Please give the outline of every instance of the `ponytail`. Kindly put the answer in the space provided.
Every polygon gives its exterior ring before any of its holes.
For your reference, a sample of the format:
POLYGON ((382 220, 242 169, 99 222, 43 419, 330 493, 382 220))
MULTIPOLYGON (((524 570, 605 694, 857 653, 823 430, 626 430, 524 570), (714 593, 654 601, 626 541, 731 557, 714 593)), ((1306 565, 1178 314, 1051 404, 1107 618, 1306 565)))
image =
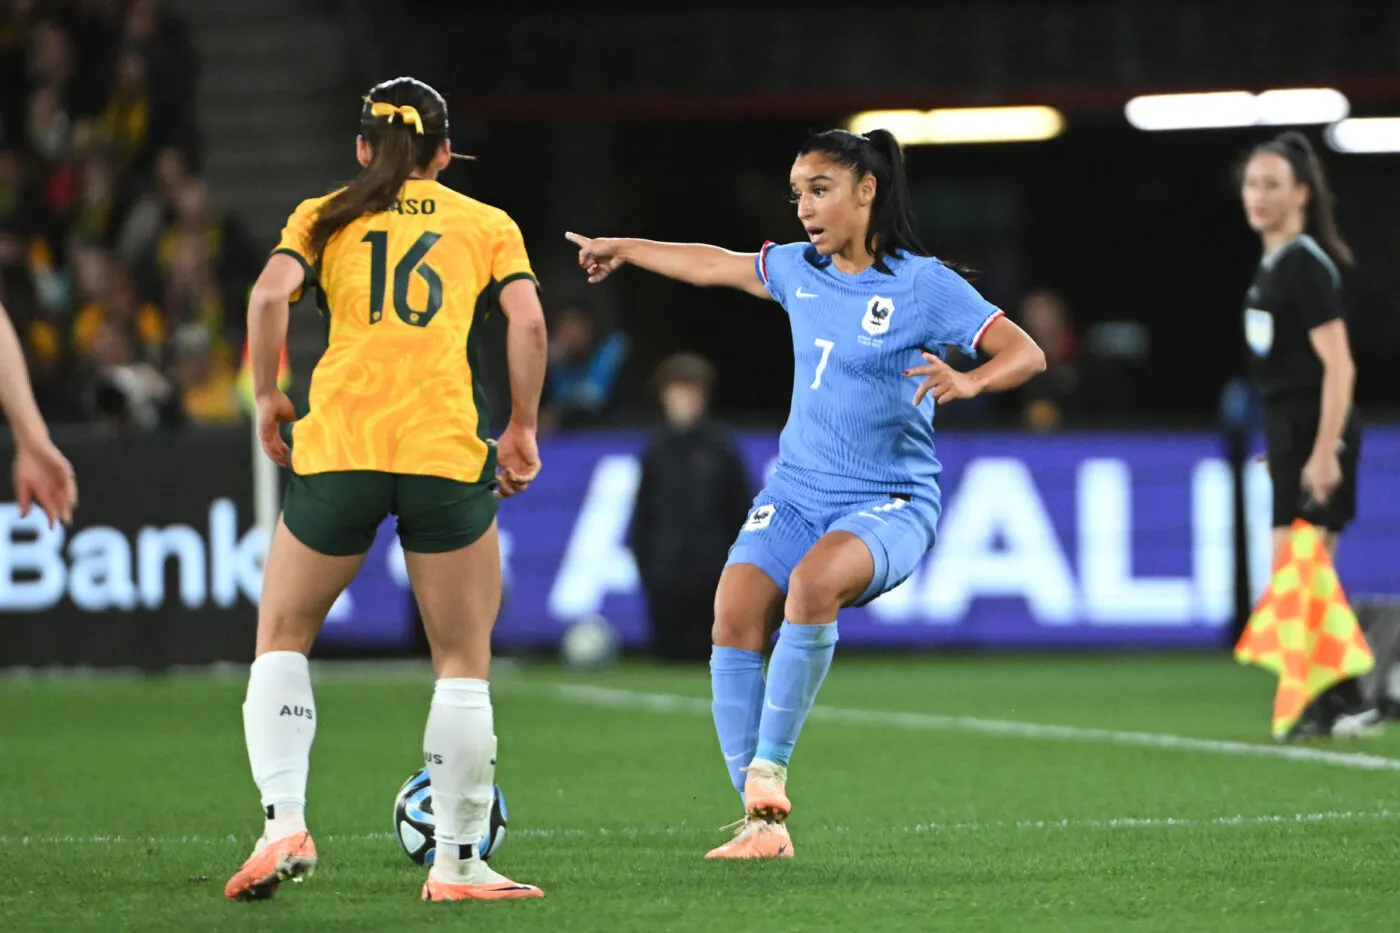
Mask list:
POLYGON ((1285 144, 1296 149, 1307 168, 1305 179, 1311 190, 1307 214, 1307 229, 1314 234, 1324 248, 1336 261, 1348 266, 1354 265, 1354 253, 1343 238, 1335 216, 1335 200, 1323 162, 1307 137, 1297 131, 1288 131, 1281 137, 1285 144))
POLYGON ((326 245, 332 237, 350 223, 364 215, 388 210, 397 198, 403 185, 417 167, 411 130, 405 127, 383 133, 379 141, 373 148, 370 162, 357 177, 322 206, 312 227, 310 238, 311 262, 318 262, 326 245))
POLYGON ((1255 153, 1270 152, 1281 156, 1289 162, 1297 182, 1307 185, 1310 194, 1305 216, 1305 230, 1315 238, 1334 261, 1347 266, 1354 266, 1354 254, 1342 235, 1334 213, 1335 199, 1322 161, 1309 139, 1300 132, 1289 130, 1272 140, 1257 147, 1255 153))
POLYGON ((929 253, 922 245, 917 234, 903 151, 895 136, 886 129, 874 129, 863 135, 875 157, 873 168, 877 186, 865 243, 866 249, 874 258, 876 267, 885 272, 889 272, 882 260, 897 251, 926 257, 929 253))
POLYGON ((364 98, 360 123, 360 135, 370 144, 371 158, 359 175, 322 205, 312 226, 309 238, 310 262, 318 264, 329 241, 346 226, 364 215, 387 211, 393 206, 404 184, 416 170, 426 168, 449 135, 446 105, 441 96, 429 86, 412 78, 402 77, 377 85, 364 98))
MULTIPOLYGON (((872 257, 874 267, 883 273, 890 274, 886 259, 900 253, 917 256, 931 255, 919 238, 908 181, 903 150, 895 136, 886 129, 875 129, 859 136, 844 130, 830 130, 813 135, 798 153, 798 157, 817 152, 852 170, 858 179, 870 174, 876 180, 876 190, 865 239, 865 249, 872 257)), ((941 259, 942 264, 967 277, 972 271, 957 263, 941 259)))

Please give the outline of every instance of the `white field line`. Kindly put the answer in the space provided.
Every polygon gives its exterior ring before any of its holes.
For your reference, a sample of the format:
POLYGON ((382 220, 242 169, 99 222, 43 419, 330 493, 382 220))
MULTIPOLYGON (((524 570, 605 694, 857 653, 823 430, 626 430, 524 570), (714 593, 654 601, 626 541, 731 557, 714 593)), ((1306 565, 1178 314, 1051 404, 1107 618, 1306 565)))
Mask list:
MULTIPOLYGON (((1263 745, 1171 735, 928 714, 815 707, 812 716, 837 723, 941 731, 1151 747, 1226 755, 1267 757, 1332 765, 1359 770, 1400 770, 1400 760, 1356 753, 1343 753, 1289 746, 1263 745)), ((1336 822, 1385 821, 1400 819, 1400 811, 1382 810, 1372 811, 1336 811, 1248 816, 1081 819, 917 823, 895 828, 906 833, 972 832, 1005 829, 1028 831, 1087 829, 1120 829, 1308 824, 1336 822)), ((580 685, 555 685, 556 694, 570 702, 589 706, 709 715, 710 701, 680 695, 647 693, 580 685)), ((203 845, 240 843, 239 836, 136 836, 102 835, 34 836, 0 835, 0 846, 77 844, 100 845, 203 845)), ((713 831, 704 827, 657 828, 518 828, 510 835, 540 838, 646 838, 713 831)), ((390 833, 334 834, 323 837, 324 842, 390 841, 390 833)), ((809 830, 845 833, 853 828, 840 826, 809 826, 809 830)))
MULTIPOLYGON (((1375 811, 1335 811, 1247 816, 1021 820, 916 823, 893 828, 897 832, 919 834, 1011 830, 1027 832, 1085 829, 1108 830, 1228 827, 1388 821, 1400 819, 1400 811, 1379 810, 1375 811)), ((252 837, 224 836, 122 836, 118 835, 14 836, 0 836, 0 846, 17 846, 74 844, 120 846, 199 846, 250 843, 252 837)), ((554 839, 658 838, 717 833, 715 828, 682 826, 650 828, 520 828, 509 831, 511 837, 554 839)), ((352 842, 388 842, 394 838, 388 833, 332 834, 319 838, 323 843, 352 842)), ((860 831, 852 826, 806 826, 808 832, 841 834, 860 831)))
MULTIPOLYGON (((925 731, 939 731, 1033 739, 1072 741, 1155 748, 1240 757, 1263 757, 1336 766, 1355 770, 1400 771, 1400 759, 1287 745, 1250 743, 1180 736, 1175 734, 1128 731, 957 716, 816 706, 811 713, 812 718, 848 725, 863 725, 925 731)), ((581 705, 671 713, 710 715, 710 700, 671 694, 658 694, 574 684, 556 684, 555 692, 567 701, 581 705)))

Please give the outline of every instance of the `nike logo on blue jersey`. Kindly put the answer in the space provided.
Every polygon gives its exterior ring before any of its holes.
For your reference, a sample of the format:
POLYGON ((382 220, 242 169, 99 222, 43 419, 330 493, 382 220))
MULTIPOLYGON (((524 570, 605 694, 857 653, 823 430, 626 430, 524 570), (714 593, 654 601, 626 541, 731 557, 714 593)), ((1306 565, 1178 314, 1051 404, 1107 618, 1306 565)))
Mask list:
POLYGON ((815 298, 819 297, 816 293, 805 291, 800 285, 795 292, 797 298, 815 298))

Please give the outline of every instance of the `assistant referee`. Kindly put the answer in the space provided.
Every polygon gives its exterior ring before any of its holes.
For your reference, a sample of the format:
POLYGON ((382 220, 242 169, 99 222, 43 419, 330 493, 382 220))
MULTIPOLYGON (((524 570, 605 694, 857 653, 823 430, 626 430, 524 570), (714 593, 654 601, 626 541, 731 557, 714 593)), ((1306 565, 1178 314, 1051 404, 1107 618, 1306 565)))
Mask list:
POLYGON ((1286 544, 1291 523, 1299 516, 1322 528, 1329 552, 1335 553, 1339 535, 1356 513, 1356 473, 1360 449, 1361 425, 1352 403, 1356 371, 1348 340, 1340 267, 1354 265, 1352 252, 1340 234, 1333 212, 1331 191, 1320 158, 1306 137, 1292 130, 1254 148, 1244 168, 1241 191, 1248 223, 1260 236, 1263 254, 1244 302, 1244 328, 1252 379, 1265 407, 1267 458, 1273 486, 1273 551, 1275 559, 1286 544))

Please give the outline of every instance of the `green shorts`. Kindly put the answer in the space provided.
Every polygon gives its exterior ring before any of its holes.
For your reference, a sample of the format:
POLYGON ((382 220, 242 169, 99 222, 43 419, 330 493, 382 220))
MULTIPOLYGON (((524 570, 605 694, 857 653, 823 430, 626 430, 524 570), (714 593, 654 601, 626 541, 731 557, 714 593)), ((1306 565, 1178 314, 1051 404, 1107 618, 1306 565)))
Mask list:
POLYGON ((295 537, 309 548, 328 556, 349 556, 368 552, 384 519, 390 514, 397 516, 397 531, 405 551, 424 553, 446 552, 466 546, 480 538, 490 527, 497 514, 498 501, 489 483, 468 483, 439 477, 368 471, 345 471, 304 475, 293 474, 285 494, 282 519, 295 537))

